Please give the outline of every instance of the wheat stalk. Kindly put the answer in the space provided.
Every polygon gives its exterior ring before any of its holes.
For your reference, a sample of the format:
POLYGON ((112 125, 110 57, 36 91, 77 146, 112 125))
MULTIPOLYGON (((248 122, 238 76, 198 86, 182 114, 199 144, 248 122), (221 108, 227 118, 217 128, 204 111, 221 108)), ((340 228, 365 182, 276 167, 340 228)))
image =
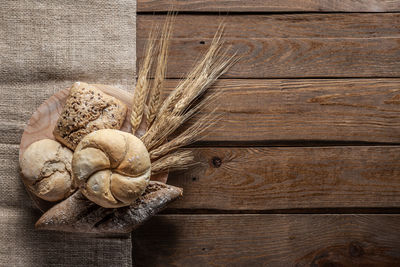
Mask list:
POLYGON ((141 139, 148 149, 152 163, 152 174, 162 173, 168 170, 183 169, 194 164, 192 151, 175 151, 197 140, 208 128, 216 123, 218 117, 215 113, 215 109, 207 115, 200 118, 180 134, 166 143, 167 138, 195 114, 217 99, 222 92, 216 91, 204 98, 205 91, 237 61, 236 55, 228 56, 228 49, 223 50, 223 43, 221 39, 223 28, 222 23, 214 37, 209 48, 202 59, 197 62, 194 67, 162 104, 160 98, 162 86, 164 85, 167 62, 168 43, 171 35, 174 16, 168 16, 164 24, 160 42, 158 46, 157 63, 153 82, 150 88, 149 77, 153 55, 155 50, 154 31, 150 33, 149 41, 146 48, 146 54, 139 73, 139 77, 132 104, 132 114, 131 118, 132 130, 134 134, 141 122, 144 108, 148 107, 145 116, 148 128, 145 134, 141 139))
POLYGON ((171 115, 163 117, 164 126, 163 131, 156 126, 151 128, 151 130, 156 132, 158 138, 154 138, 150 141, 145 144, 149 151, 153 150, 163 143, 167 138, 170 135, 178 129, 178 128, 195 114, 216 102, 221 95, 222 95, 222 91, 216 91, 214 92, 197 103, 190 106, 188 111, 182 115, 171 115))
POLYGON ((150 151, 150 159, 153 161, 166 155, 182 147, 190 144, 195 141, 199 140, 199 136, 203 134, 206 130, 217 123, 219 119, 219 116, 215 114, 215 109, 214 111, 204 116, 176 137, 170 141, 161 145, 157 148, 150 151))
POLYGON ((149 40, 147 44, 146 43, 146 48, 145 57, 142 63, 139 73, 137 84, 135 89, 131 107, 131 115, 130 120, 132 128, 132 134, 136 134, 135 133, 141 123, 149 89, 149 76, 151 68, 152 63, 152 59, 155 45, 155 32, 153 28, 149 35, 149 40))
POLYGON ((153 175, 165 172, 169 170, 179 170, 186 169, 191 166, 195 165, 194 158, 192 151, 186 150, 182 151, 178 151, 165 156, 152 163, 151 169, 152 175, 153 175))
POLYGON ((171 113, 175 110, 176 114, 178 111, 175 106, 182 98, 182 97, 187 99, 191 96, 193 92, 201 93, 201 89, 196 87, 196 83, 200 83, 206 81, 208 76, 210 72, 210 67, 212 62, 218 57, 218 53, 222 47, 221 38, 223 28, 221 25, 215 35, 211 44, 203 59, 198 62, 193 69, 187 76, 170 95, 164 102, 158 114, 166 114, 171 113))
MULTIPOLYGON (((150 152, 155 149, 164 142, 165 138, 171 134, 181 125, 191 117, 195 112, 190 112, 193 107, 193 102, 201 97, 208 88, 230 67, 237 61, 235 55, 229 57, 226 52, 229 50, 222 51, 222 45, 221 38, 223 27, 220 26, 211 44, 209 49, 203 58, 197 63, 192 71, 188 75, 167 98, 162 105, 151 127, 142 138, 142 140, 150 152)), ((196 105, 193 109, 196 111, 196 105)))
POLYGON ((172 15, 168 15, 163 27, 161 39, 158 49, 157 65, 153 82, 152 87, 149 94, 149 103, 148 101, 149 112, 146 117, 147 124, 149 128, 160 108, 161 100, 161 90, 164 83, 167 66, 167 56, 169 41, 172 31, 172 27, 175 17, 173 14, 172 15))
MULTIPOLYGON (((188 75, 186 79, 182 82, 178 86, 167 98, 163 103, 161 108, 153 125, 142 138, 148 149, 152 149, 151 143, 159 143, 154 140, 160 139, 160 135, 165 133, 166 128, 171 127, 170 120, 174 105, 184 94, 184 93, 190 89, 189 86, 191 82, 196 79, 196 77, 200 78, 200 72, 202 71, 205 61, 209 60, 213 54, 209 52, 215 50, 216 42, 214 41, 219 39, 214 38, 214 40, 205 56, 188 75)), ((182 123, 185 121, 181 121, 182 123)))

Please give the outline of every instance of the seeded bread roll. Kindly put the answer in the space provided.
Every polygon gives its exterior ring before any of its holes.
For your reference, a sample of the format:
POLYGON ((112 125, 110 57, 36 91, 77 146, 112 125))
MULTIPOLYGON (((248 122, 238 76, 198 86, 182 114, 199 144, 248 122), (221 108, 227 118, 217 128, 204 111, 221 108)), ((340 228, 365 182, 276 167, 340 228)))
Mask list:
POLYGON ((107 129, 103 129, 91 133, 84 137, 77 147, 74 153, 72 163, 72 170, 74 182, 88 199, 105 208, 113 208, 127 206, 131 204, 143 194, 150 180, 151 168, 151 164, 149 154, 145 146, 140 139, 131 134, 117 130, 107 129))
POLYGON ((71 165, 73 153, 68 149, 61 146, 61 144, 53 140, 47 139, 43 139, 32 144, 28 147, 22 156, 20 164, 23 181, 27 188, 38 197, 48 201, 58 201, 66 198, 76 190, 72 184, 71 165))
POLYGON ((53 133, 56 139, 71 149, 74 150, 84 136, 94 131, 101 129, 120 129, 124 121, 126 115, 127 109, 126 105, 117 99, 104 93, 92 85, 81 82, 77 82, 71 87, 70 92, 63 110, 58 120, 53 133))

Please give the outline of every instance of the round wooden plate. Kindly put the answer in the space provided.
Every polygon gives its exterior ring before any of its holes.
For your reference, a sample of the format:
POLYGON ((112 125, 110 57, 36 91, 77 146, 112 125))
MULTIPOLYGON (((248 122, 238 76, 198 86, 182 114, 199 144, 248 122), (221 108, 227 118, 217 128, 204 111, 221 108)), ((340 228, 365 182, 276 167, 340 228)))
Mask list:
MULTIPOLYGON (((52 133, 59 116, 61 113, 69 93, 69 89, 65 89, 56 93, 39 106, 39 107, 33 114, 24 130, 21 140, 19 154, 19 159, 30 144, 46 138, 55 140, 55 139, 52 133)), ((132 99, 132 94, 112 86, 100 84, 94 84, 97 88, 110 95, 120 100, 126 104, 128 108, 128 110, 126 118, 129 118, 131 112, 130 107, 132 99)), ((35 204, 43 211, 49 208, 50 203, 39 199, 27 190, 35 204)), ((160 175, 152 176, 150 180, 154 180, 166 183, 169 174, 160 175)), ((123 126, 120 130, 127 132, 131 132, 131 127, 129 119, 125 119, 123 126)), ((145 133, 146 125, 142 124, 136 134, 140 136, 145 133)))

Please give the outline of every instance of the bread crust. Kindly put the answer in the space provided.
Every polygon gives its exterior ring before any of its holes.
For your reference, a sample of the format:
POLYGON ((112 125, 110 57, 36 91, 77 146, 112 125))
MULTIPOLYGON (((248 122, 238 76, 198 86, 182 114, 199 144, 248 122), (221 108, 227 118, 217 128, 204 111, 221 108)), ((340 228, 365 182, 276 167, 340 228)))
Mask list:
POLYGON ((182 196, 183 189, 155 181, 151 181, 143 194, 129 206, 116 209, 106 209, 90 201, 78 191, 67 199, 56 205, 42 215, 35 225, 36 229, 70 232, 75 232, 99 234, 129 233, 140 225, 165 208, 168 204, 182 196))
POLYGON ((54 129, 53 134, 58 141, 73 150, 74 150, 84 136, 94 131, 101 129, 120 129, 122 126, 126 116, 127 108, 125 104, 119 100, 102 92, 94 86, 83 82, 75 82, 71 88, 66 102, 54 129))
POLYGON ((112 208, 127 206, 134 202, 144 191, 149 182, 151 171, 151 164, 149 154, 146 148, 140 139, 131 134, 117 130, 109 129, 103 129, 91 133, 84 137, 75 150, 72 161, 72 170, 74 182, 88 199, 103 207, 112 208))
POLYGON ((32 143, 22 155, 20 163, 23 181, 28 190, 30 191, 40 198, 49 201, 58 201, 66 198, 75 191, 75 187, 72 185, 71 164, 73 153, 67 148, 61 146, 61 144, 56 141, 49 139, 45 139, 32 143))

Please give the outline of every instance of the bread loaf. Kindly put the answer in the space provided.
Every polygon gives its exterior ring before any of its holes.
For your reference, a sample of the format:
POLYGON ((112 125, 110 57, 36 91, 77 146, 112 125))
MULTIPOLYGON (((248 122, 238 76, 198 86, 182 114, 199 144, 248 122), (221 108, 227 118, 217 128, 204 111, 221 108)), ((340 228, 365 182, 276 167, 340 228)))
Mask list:
POLYGON ((151 180, 144 193, 129 206, 116 209, 107 209, 95 204, 82 195, 80 191, 76 192, 67 199, 56 205, 42 215, 35 225, 36 229, 61 231, 103 234, 126 233, 130 232, 149 219, 157 213, 165 208, 168 204, 182 196, 183 189, 151 180))
POLYGON ((91 85, 81 82, 77 82, 71 87, 70 92, 62 112, 58 120, 53 133, 56 139, 71 149, 74 150, 84 136, 94 131, 101 129, 120 129, 125 119, 127 109, 126 105, 119 100, 102 92, 102 91, 91 85))
POLYGON ((83 194, 90 200, 103 207, 111 208, 127 206, 134 202, 144 191, 149 182, 151 171, 151 164, 149 154, 145 146, 138 138, 131 134, 117 130, 107 129, 102 129, 89 134, 84 137, 75 150, 72 161, 72 169, 75 185, 79 187, 83 194))
POLYGON ((31 144, 22 155, 20 163, 23 181, 27 188, 38 197, 48 201, 59 201, 71 195, 76 190, 72 184, 71 166, 72 156, 72 151, 64 147, 62 147, 60 143, 50 139, 44 139, 31 144))

